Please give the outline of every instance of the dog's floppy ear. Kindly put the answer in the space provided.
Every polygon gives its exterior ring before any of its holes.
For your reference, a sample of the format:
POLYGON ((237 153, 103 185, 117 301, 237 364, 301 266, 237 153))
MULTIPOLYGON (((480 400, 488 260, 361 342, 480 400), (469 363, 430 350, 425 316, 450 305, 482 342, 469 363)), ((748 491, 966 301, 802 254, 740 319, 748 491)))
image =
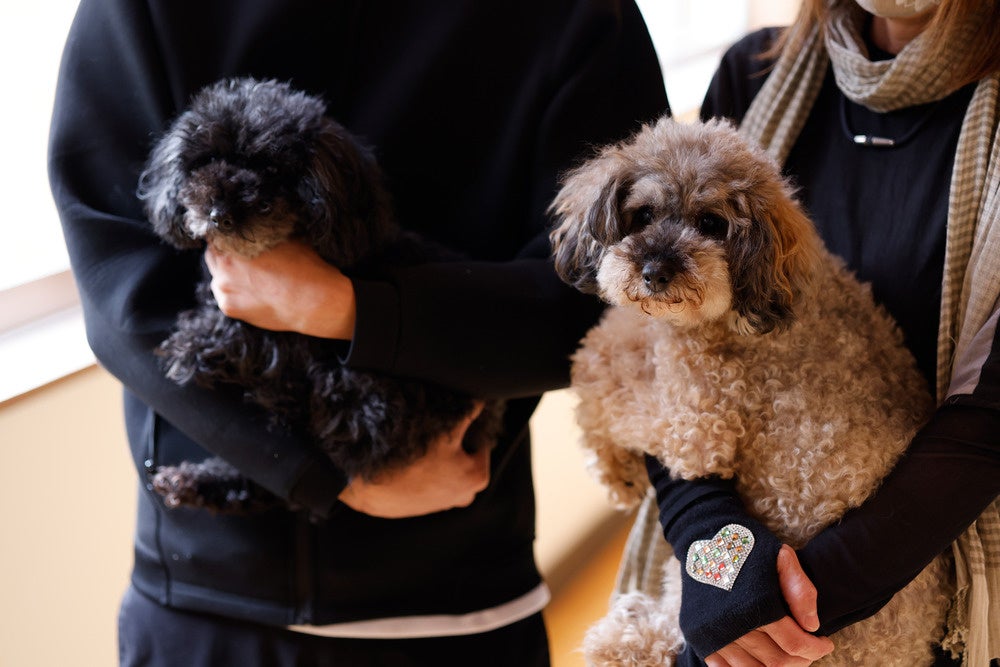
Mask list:
POLYGON ((186 210, 180 200, 180 191, 186 179, 184 164, 181 158, 183 147, 182 133, 188 114, 184 114, 164 136, 155 145, 139 179, 137 195, 142 202, 147 216, 157 234, 178 248, 195 248, 201 246, 201 241, 190 236, 184 224, 184 217, 186 210))
POLYGON ((730 261, 735 307, 740 318, 737 328, 747 333, 764 333, 785 328, 794 318, 794 303, 809 286, 813 268, 818 260, 819 241, 813 225, 784 184, 773 188, 763 188, 750 197, 750 211, 753 221, 730 245, 730 261))
POLYGON ((381 170, 371 152, 353 137, 343 126, 329 118, 324 118, 322 127, 318 133, 309 164, 298 186, 298 193, 309 214, 304 223, 312 227, 306 233, 328 260, 341 268, 350 268, 352 263, 371 256, 388 237, 393 228, 391 209, 381 170))
POLYGON ((621 204, 632 182, 625 159, 616 149, 609 149, 598 157, 569 172, 563 180, 563 185, 549 209, 556 217, 556 227, 549 233, 556 270, 561 279, 585 293, 594 294, 598 292, 597 275, 605 251, 624 237, 625 233, 621 204))

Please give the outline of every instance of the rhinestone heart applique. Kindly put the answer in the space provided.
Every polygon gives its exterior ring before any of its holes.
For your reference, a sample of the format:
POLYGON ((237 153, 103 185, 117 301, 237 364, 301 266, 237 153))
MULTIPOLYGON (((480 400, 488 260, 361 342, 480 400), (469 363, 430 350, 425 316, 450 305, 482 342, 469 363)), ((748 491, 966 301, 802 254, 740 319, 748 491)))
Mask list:
POLYGON ((712 539, 693 542, 688 551, 686 562, 686 572, 697 581, 709 584, 725 590, 731 590, 740 571, 754 545, 754 535, 746 528, 737 524, 730 524, 721 529, 712 539))

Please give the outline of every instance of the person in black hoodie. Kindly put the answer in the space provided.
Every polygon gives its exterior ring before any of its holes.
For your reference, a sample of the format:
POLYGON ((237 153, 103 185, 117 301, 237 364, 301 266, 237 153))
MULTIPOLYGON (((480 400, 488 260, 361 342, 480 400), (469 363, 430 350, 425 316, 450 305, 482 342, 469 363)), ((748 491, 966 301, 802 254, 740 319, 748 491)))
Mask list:
MULTIPOLYGON (((558 280, 549 261, 546 211, 561 173, 601 144, 621 139, 668 110, 660 69, 640 14, 632 2, 573 0, 554 2, 278 1, 83 0, 68 38, 58 84, 50 141, 50 177, 85 315, 89 341, 100 363, 122 382, 128 439, 140 481, 134 567, 119 619, 121 665, 463 664, 547 665, 547 641, 539 612, 549 597, 533 561, 534 510, 527 422, 542 392, 568 384, 568 357, 601 308, 558 280), (345 477, 296 433, 276 429, 235 391, 178 386, 164 377, 153 350, 169 333, 178 313, 192 305, 204 253, 175 250, 157 240, 135 195, 138 175, 154 141, 201 87, 232 75, 276 79, 323 98, 331 115, 372 147, 387 179, 400 225, 466 254, 468 261, 416 266, 349 283, 332 266, 310 265, 302 247, 283 246, 261 261, 277 267, 292 257, 297 277, 324 275, 346 289, 347 305, 329 310, 342 328, 330 347, 354 367, 431 381, 481 397, 507 399, 504 433, 486 469, 456 449, 461 429, 393 483, 368 488, 345 477), (220 455, 256 483, 302 510, 275 509, 249 516, 224 516, 191 509, 168 509, 147 483, 157 466, 220 455)), ((267 266, 241 267, 214 253, 207 258, 219 277, 219 295, 237 294, 241 269, 265 275, 267 266)), ((289 324, 282 314, 265 321, 238 301, 225 305, 238 315, 278 328, 289 324)))

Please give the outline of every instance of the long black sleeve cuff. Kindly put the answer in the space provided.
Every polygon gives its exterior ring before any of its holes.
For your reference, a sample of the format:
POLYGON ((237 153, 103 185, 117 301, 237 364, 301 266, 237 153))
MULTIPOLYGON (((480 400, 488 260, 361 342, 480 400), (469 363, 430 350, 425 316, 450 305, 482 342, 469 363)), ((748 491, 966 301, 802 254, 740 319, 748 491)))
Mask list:
POLYGON ((351 367, 391 373, 395 370, 396 362, 395 357, 400 334, 400 298, 394 286, 390 282, 355 278, 352 279, 357 307, 355 329, 352 341, 346 356, 342 360, 351 367))
POLYGON ((697 655, 703 658, 758 627, 775 621, 788 614, 780 588, 777 572, 777 556, 781 543, 767 528, 747 514, 731 480, 712 478, 690 481, 671 478, 670 473, 654 458, 647 456, 646 463, 650 479, 656 489, 664 535, 682 564, 682 602, 680 614, 680 626, 687 642, 697 655), (748 541, 747 534, 752 535, 752 544, 748 541))

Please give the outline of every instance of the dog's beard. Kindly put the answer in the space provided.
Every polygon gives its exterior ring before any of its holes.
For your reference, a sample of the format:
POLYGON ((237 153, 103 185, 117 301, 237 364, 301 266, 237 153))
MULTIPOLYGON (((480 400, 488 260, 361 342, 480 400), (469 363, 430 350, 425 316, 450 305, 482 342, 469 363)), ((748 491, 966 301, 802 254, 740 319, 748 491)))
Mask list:
POLYGON ((251 258, 290 238, 295 230, 295 221, 291 216, 277 215, 257 216, 250 220, 243 220, 231 230, 223 231, 215 227, 207 216, 202 216, 190 210, 186 213, 184 223, 190 237, 203 239, 224 253, 232 253, 251 258))
POLYGON ((728 313, 732 304, 732 291, 729 272, 724 250, 717 244, 708 241, 695 243, 682 254, 683 268, 672 277, 665 289, 655 292, 648 288, 642 276, 643 259, 635 256, 632 251, 632 246, 627 239, 606 251, 599 268, 597 278, 601 298, 613 305, 639 309, 647 315, 667 321, 675 326, 690 327, 717 320, 728 313))

